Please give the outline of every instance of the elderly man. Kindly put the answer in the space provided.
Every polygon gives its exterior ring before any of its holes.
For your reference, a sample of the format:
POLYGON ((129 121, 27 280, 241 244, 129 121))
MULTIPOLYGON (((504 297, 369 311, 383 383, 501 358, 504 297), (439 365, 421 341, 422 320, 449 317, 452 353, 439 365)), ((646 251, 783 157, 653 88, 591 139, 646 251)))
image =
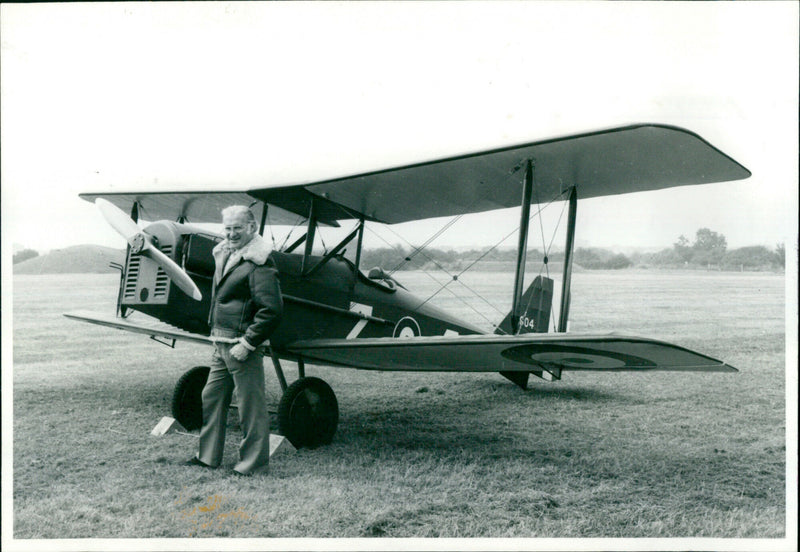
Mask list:
POLYGON ((216 246, 213 251, 216 267, 213 283, 209 321, 212 337, 239 338, 235 344, 216 342, 208 378, 202 393, 203 424, 200 435, 199 454, 190 460, 189 464, 213 468, 218 467, 222 461, 228 408, 235 388, 238 399, 238 407, 243 436, 239 449, 239 460, 233 468, 236 475, 248 475, 267 472, 269 459, 269 418, 267 410, 263 364, 264 347, 262 343, 269 338, 279 322, 283 307, 276 266, 269 256, 271 249, 268 244, 257 232, 257 223, 250 209, 244 206, 231 206, 222 211, 225 240, 216 246))

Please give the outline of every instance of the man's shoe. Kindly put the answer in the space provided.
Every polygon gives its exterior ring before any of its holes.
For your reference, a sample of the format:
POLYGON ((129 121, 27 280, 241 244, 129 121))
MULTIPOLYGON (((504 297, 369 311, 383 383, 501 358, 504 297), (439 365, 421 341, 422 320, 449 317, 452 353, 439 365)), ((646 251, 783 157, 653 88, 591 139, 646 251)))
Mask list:
POLYGON ((251 477, 255 475, 269 475, 269 466, 262 466, 250 472, 245 473, 240 471, 235 468, 232 469, 233 475, 241 477, 251 477))
POLYGON ((211 468, 213 467, 201 461, 196 457, 192 457, 191 459, 185 462, 186 465, 191 466, 195 466, 212 469, 211 468))
POLYGON ((231 470, 232 474, 237 477, 245 477, 262 476, 269 475, 269 468, 261 468, 252 472, 246 473, 241 472, 234 469, 231 470))

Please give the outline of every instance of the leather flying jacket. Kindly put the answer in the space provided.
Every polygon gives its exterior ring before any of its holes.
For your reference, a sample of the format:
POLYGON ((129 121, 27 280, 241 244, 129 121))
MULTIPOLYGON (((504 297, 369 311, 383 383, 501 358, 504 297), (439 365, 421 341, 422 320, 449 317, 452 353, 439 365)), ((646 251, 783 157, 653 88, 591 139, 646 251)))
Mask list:
POLYGON ((209 324, 215 334, 230 337, 244 336, 244 340, 252 348, 256 348, 268 339, 279 323, 283 308, 277 268, 274 262, 269 256, 271 250, 267 242, 257 233, 240 251, 241 259, 224 271, 228 256, 227 241, 223 241, 212 250, 216 268, 213 282, 209 324))

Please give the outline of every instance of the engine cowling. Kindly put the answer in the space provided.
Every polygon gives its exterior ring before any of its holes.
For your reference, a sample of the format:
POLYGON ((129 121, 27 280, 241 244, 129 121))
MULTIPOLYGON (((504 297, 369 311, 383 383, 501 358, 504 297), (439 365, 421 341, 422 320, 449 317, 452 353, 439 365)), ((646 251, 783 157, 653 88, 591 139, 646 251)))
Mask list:
POLYGON ((210 304, 211 286, 214 270, 214 262, 211 253, 214 246, 222 240, 221 236, 184 224, 167 221, 156 221, 144 229, 156 247, 182 268, 192 279, 203 295, 203 300, 197 301, 188 296, 175 286, 163 269, 153 259, 129 249, 122 278, 119 300, 120 307, 139 311, 187 331, 207 335, 209 331, 207 321, 210 304))

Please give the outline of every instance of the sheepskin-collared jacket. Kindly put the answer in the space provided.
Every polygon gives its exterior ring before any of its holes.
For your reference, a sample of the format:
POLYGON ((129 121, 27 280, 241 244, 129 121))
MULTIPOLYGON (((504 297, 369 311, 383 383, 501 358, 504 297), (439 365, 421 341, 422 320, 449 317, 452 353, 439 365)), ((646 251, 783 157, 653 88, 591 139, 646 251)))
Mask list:
POLYGON ((268 243, 257 233, 247 244, 238 251, 231 253, 227 240, 220 243, 212 250, 216 268, 213 283, 209 324, 215 334, 228 337, 242 337, 251 348, 256 348, 268 339, 279 323, 283 308, 283 303, 280 290, 277 267, 270 257, 271 250, 268 243), (236 255, 233 262, 225 264, 230 254, 236 255))

